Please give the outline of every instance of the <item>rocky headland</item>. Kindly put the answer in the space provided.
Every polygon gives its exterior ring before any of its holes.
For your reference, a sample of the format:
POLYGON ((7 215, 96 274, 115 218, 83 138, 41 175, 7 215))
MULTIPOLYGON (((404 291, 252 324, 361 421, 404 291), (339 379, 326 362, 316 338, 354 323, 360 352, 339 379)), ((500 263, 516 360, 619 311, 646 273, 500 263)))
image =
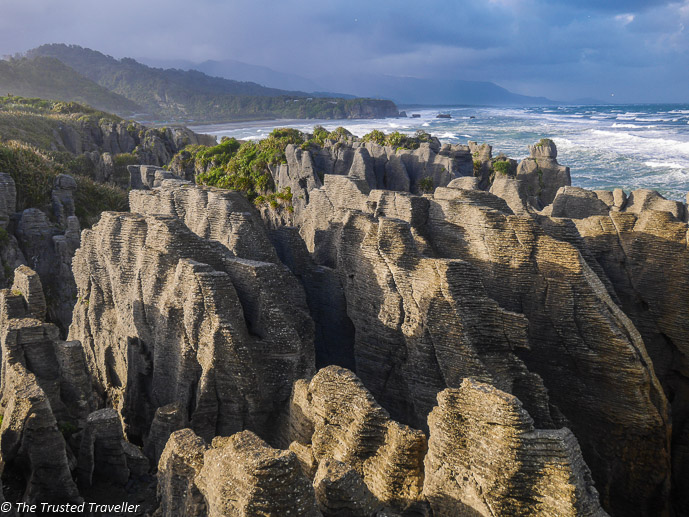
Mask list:
POLYGON ((531 147, 529 157, 519 162, 493 154, 488 144, 449 145, 430 137, 404 146, 342 134, 285 146, 282 159, 264 165, 275 192, 289 192, 272 203, 252 202, 241 193, 194 183, 214 169, 213 161, 176 156, 166 169, 152 165, 130 165, 129 212, 104 212, 96 224, 81 231, 72 200, 77 187, 67 174, 54 181, 52 213, 30 208, 18 213, 13 177, 0 173, 0 220, 7 289, 0 290, 0 342, 2 346, 0 449, 5 500, 30 502, 127 501, 138 504, 138 513, 163 516, 676 516, 689 514, 689 214, 686 203, 667 200, 654 191, 589 191, 571 186, 570 169, 558 163, 555 144, 545 138, 531 147))

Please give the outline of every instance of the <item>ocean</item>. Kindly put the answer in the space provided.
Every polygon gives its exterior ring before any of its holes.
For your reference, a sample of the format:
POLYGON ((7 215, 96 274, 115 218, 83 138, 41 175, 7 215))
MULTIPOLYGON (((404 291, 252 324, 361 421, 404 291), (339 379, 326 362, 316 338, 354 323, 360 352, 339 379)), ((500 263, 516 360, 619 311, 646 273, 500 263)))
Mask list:
POLYGON ((387 132, 398 131, 410 134, 422 129, 438 137, 442 142, 466 144, 468 140, 487 143, 493 146, 493 155, 500 153, 519 160, 529 155, 527 146, 545 137, 551 138, 557 145, 559 163, 570 167, 573 185, 591 189, 623 188, 626 192, 639 188, 655 189, 670 199, 684 200, 689 188, 689 105, 621 105, 506 108, 484 107, 462 107, 406 109, 410 118, 394 119, 306 121, 300 120, 222 124, 191 127, 194 131, 242 139, 262 139, 276 127, 291 127, 310 132, 315 124, 322 124, 328 131, 341 125, 359 137, 375 129, 387 132), (436 119, 438 113, 449 113, 452 119, 436 119), (411 113, 418 113, 421 117, 411 118, 411 113))

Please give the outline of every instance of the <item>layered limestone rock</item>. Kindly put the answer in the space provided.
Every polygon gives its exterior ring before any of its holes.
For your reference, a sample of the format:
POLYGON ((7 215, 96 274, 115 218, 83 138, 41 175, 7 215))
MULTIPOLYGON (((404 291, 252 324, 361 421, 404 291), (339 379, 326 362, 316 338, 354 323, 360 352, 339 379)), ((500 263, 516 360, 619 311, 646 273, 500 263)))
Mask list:
MULTIPOLYGON (((30 301, 35 275, 19 271, 15 291, 0 291, 0 326, 7 329, 8 384, 14 368, 31 370, 46 423, 67 416, 85 428, 81 473, 109 472, 120 486, 128 473, 144 473, 148 465, 140 450, 121 438, 129 436, 158 468, 159 514, 204 515, 300 514, 309 515, 605 515, 601 506, 614 515, 670 515, 671 489, 677 514, 687 509, 689 365, 685 343, 688 272, 686 206, 647 192, 591 192, 569 186, 569 170, 556 162, 557 150, 550 140, 540 141, 518 167, 503 157, 492 158, 490 146, 442 146, 434 140, 410 152, 344 138, 317 148, 287 147, 285 164, 271 168, 277 188, 291 187, 295 210, 289 217, 262 215, 238 193, 191 185, 156 167, 132 167, 131 214, 106 213, 84 236, 73 262, 78 296, 68 342, 58 342, 54 328, 25 316, 44 314, 37 299, 30 301), (96 413, 85 364, 91 373, 103 413, 96 413), (414 195, 427 177, 434 183, 434 195, 414 195)), ((12 453, 10 467, 41 464, 12 453)), ((4 389, 8 406, 20 402, 4 389)), ((59 445, 51 462, 62 466, 59 445)), ((32 228, 30 212, 22 227, 32 228)), ((11 432, 0 440, 15 443, 11 432)))
POLYGON ((19 247, 28 265, 40 276, 48 301, 48 318, 59 325, 65 334, 70 323, 76 295, 76 289, 72 272, 71 262, 80 240, 80 227, 78 219, 74 214, 74 193, 77 185, 71 176, 61 174, 56 177, 52 194, 53 215, 58 224, 52 223, 47 214, 36 208, 30 208, 23 211, 18 219, 15 231, 19 247))
MULTIPOLYGON (((469 375, 492 380, 507 390, 514 389, 528 401, 530 410, 548 426, 553 422, 542 380, 529 372, 514 352, 514 348, 527 346, 526 321, 523 316, 502 309, 486 295, 480 283, 479 271, 466 261, 429 259, 422 251, 433 253, 424 234, 428 218, 429 203, 426 198, 373 190, 368 197, 359 191, 345 197, 348 190, 341 184, 351 180, 334 176, 339 181, 330 183, 331 176, 326 176, 326 186, 317 193, 326 199, 323 205, 331 207, 330 228, 314 211, 312 221, 320 227, 301 226, 306 243, 312 243, 315 259, 322 257, 339 272, 347 302, 346 311, 355 328, 354 355, 358 374, 380 402, 396 417, 424 429, 426 416, 434 405, 436 394, 447 386, 456 385, 469 375), (350 205, 372 210, 374 215, 346 209, 350 205), (485 342, 491 343, 491 347, 479 346, 485 342)), ((499 202, 497 198, 478 192, 480 196, 499 202)), ((436 195, 445 191, 437 188, 436 195)))
POLYGON ((648 210, 653 210, 667 212, 671 214, 679 221, 687 222, 688 213, 686 205, 678 201, 672 201, 666 199, 656 191, 648 189, 639 189, 630 193, 625 204, 624 211, 639 214, 648 210))
POLYGON ((570 171, 568 167, 559 165, 557 161, 557 148, 551 139, 543 139, 529 148, 530 156, 520 162, 515 176, 519 183, 519 190, 521 197, 526 199, 529 205, 539 210, 552 203, 559 188, 571 185, 570 171))
POLYGON ((155 515, 162 517, 174 514, 187 517, 208 515, 206 501, 196 485, 196 478, 204 465, 204 453, 207 448, 206 443, 190 429, 184 429, 172 433, 161 456, 158 466, 158 477, 157 493, 160 504, 155 515))
POLYGON ((611 205, 615 202, 610 198, 607 203, 599 198, 595 192, 576 187, 566 186, 560 188, 557 192, 552 204, 545 208, 542 213, 554 217, 577 219, 584 218, 595 215, 607 215, 610 210, 611 205))
POLYGON ((307 517, 316 517, 321 515, 317 508, 313 488, 301 471, 296 457, 293 452, 273 449, 250 431, 245 431, 228 438, 215 438, 210 449, 204 453, 204 464, 196 480, 197 484, 207 503, 209 517, 233 515, 241 516, 264 515, 297 515, 307 517))
POLYGON ((145 445, 144 452, 151 461, 154 466, 158 464, 163 451, 168 440, 172 433, 186 427, 186 410, 178 401, 158 408, 155 413, 145 445))
POLYGON ((74 270, 79 296, 69 337, 82 342, 99 394, 121 413, 128 437, 147 438, 156 408, 177 402, 186 410, 184 417, 198 434, 210 440, 215 435, 227 435, 249 428, 269 437, 273 417, 289 396, 292 382, 314 370, 313 327, 299 283, 283 265, 237 258, 227 247, 194 234, 177 217, 128 214, 104 213, 99 224, 83 232, 82 244, 74 259, 74 270))
POLYGON ((250 431, 244 431, 229 437, 217 437, 209 447, 189 429, 173 433, 161 457, 159 468, 159 496, 162 503, 157 513, 164 516, 172 514, 194 516, 201 515, 218 516, 289 515, 311 517, 322 516, 317 506, 313 488, 302 472, 294 453, 272 448, 250 431))
MULTIPOLYGON (((444 257, 461 257, 477 265, 484 288, 503 308, 523 314, 528 320, 528 344, 517 353, 530 370, 542 378, 550 400, 564 415, 579 441, 586 460, 594 475, 604 506, 615 512, 642 514, 667 506, 669 485, 669 415, 666 399, 656 377, 641 336, 630 320, 611 299, 606 288, 573 245, 549 236, 532 218, 511 216, 507 210, 498 211, 486 201, 454 191, 454 197, 439 200, 438 192, 430 205, 429 229, 435 252, 444 257), (597 393, 594 403, 589 400, 590 393, 597 393), (619 369, 623 357, 625 368, 619 369)), ((538 418, 523 401, 538 423, 538 418)))
POLYGON ((423 143, 415 150, 402 149, 351 139, 338 141, 326 140, 324 147, 312 147, 305 150, 293 145, 288 145, 285 151, 287 163, 271 168, 274 181, 281 188, 290 187, 293 197, 295 220, 299 224, 302 211, 309 202, 312 191, 322 186, 326 175, 346 176, 362 183, 369 189, 386 189, 390 190, 420 192, 419 182, 429 179, 434 187, 444 186, 457 177, 473 176, 473 163, 469 146, 442 144, 436 139, 423 143))
POLYGON ((173 155, 188 145, 216 145, 215 137, 195 133, 187 128, 183 127, 148 128, 138 123, 130 121, 113 121, 104 118, 96 122, 85 116, 75 124, 63 124, 53 132, 54 149, 77 154, 89 153, 89 159, 93 163, 97 160, 93 153, 107 153, 113 156, 125 153, 136 153, 141 163, 161 166, 168 163, 173 155))
POLYGON ((57 220, 58 224, 61 228, 67 228, 68 224, 68 218, 75 215, 74 194, 77 189, 76 181, 70 176, 66 174, 58 174, 54 181, 54 186, 51 195, 53 212, 57 220))
POLYGON ((92 151, 90 152, 85 152, 84 155, 90 162, 94 173, 94 179, 99 182, 112 182, 122 186, 127 186, 129 182, 129 178, 128 173, 123 183, 122 178, 115 177, 115 166, 112 154, 108 152, 101 153, 97 151, 92 151))
POLYGON ((93 483, 94 477, 118 485, 125 485, 129 479, 130 473, 127 463, 127 457, 123 444, 125 440, 118 412, 111 408, 96 411, 88 416, 82 438, 78 461, 78 475, 81 486, 90 487, 93 483))
POLYGON ((13 293, 22 295, 24 299, 29 317, 44 321, 46 314, 46 303, 40 278, 38 274, 27 266, 19 266, 14 273, 14 281, 11 289, 13 293))
POLYGON ((368 517, 375 514, 381 508, 381 504, 370 491, 358 473, 353 467, 334 459, 326 459, 320 462, 313 483, 319 507, 324 516, 335 516, 368 517))
POLYGON ((237 192, 205 187, 199 187, 176 181, 165 183, 164 188, 150 190, 135 190, 130 193, 130 204, 132 212, 136 213, 177 217, 193 232, 200 237, 218 242, 237 256, 246 259, 264 262, 279 263, 275 250, 268 237, 267 233, 257 212, 246 198, 237 192))
POLYGON ((64 438, 60 432, 48 397, 37 381, 36 377, 19 362, 11 362, 3 359, 3 395, 2 399, 3 419, 0 428, 0 451, 4 465, 4 472, 11 471, 23 478, 24 485, 21 499, 31 504, 49 502, 80 502, 81 499, 70 471, 70 463, 64 438))
POLYGON ((488 385, 469 378, 464 380, 460 388, 443 390, 438 396, 438 405, 429 416, 429 452, 425 461, 426 472, 424 492, 436 517, 463 515, 480 516, 508 515, 513 516, 540 515, 558 517, 607 516, 600 506, 590 473, 582 457, 576 438, 569 429, 546 430, 534 428, 533 421, 517 398, 488 385))
POLYGON ((72 425, 91 409, 90 385, 83 361, 79 364, 76 354, 62 351, 67 344, 58 339, 58 328, 40 320, 45 314, 46 305, 38 275, 24 266, 16 270, 14 288, 0 291, 0 338, 2 351, 1 396, 0 404, 3 415, 0 431, 0 449, 5 470, 21 481, 22 500, 32 503, 43 502, 79 502, 80 497, 72 477, 73 457, 60 430, 72 425))
POLYGON ((685 294, 689 289, 689 252, 687 245, 689 226, 677 220, 675 213, 676 204, 665 205, 666 211, 646 209, 637 214, 632 211, 619 212, 613 211, 605 216, 595 216, 575 221, 584 243, 601 266, 605 276, 610 279, 621 307, 634 323, 641 334, 655 371, 672 406, 672 447, 673 479, 680 512, 689 511, 689 443, 687 439, 689 427, 689 339, 687 332, 686 314, 689 310, 689 300, 685 294))
POLYGON ((26 264, 26 260, 19 246, 16 238, 10 230, 10 220, 16 209, 16 188, 14 180, 10 174, 0 172, 0 266, 0 287, 8 287, 11 282, 12 271, 21 265, 26 264))
POLYGON ((540 428, 571 427, 594 474, 604 505, 614 511, 642 515, 654 508, 667 508, 669 487, 669 414, 666 400, 637 329, 610 297, 609 284, 599 280, 600 266, 592 268, 576 246, 543 230, 533 216, 516 217, 503 199, 479 190, 437 188, 432 199, 415 202, 415 196, 392 194, 382 196, 348 177, 325 175, 324 187, 313 190, 299 230, 316 263, 335 269, 345 290, 346 312, 355 329, 354 356, 357 374, 392 416, 422 429, 437 393, 447 387, 458 387, 464 377, 474 377, 519 397, 540 428), (624 356, 625 368, 617 366, 624 356))
POLYGON ((129 165, 127 167, 130 177, 129 188, 137 190, 140 189, 150 189, 161 186, 163 181, 171 179, 176 179, 175 175, 174 175, 161 167, 149 165, 129 165))
POLYGON ((289 448, 297 453, 305 471, 310 474, 314 472, 308 465, 310 454, 319 466, 314 483, 319 495, 319 504, 326 514, 341 508, 350 508, 353 513, 387 505, 399 510, 406 510, 422 504, 423 460, 426 450, 426 439, 422 432, 392 421, 388 414, 373 398, 371 394, 351 371, 335 366, 330 366, 319 371, 308 384, 301 380, 295 384, 287 419, 283 427, 282 444, 293 443, 289 448), (330 463, 332 459, 340 463, 330 463))

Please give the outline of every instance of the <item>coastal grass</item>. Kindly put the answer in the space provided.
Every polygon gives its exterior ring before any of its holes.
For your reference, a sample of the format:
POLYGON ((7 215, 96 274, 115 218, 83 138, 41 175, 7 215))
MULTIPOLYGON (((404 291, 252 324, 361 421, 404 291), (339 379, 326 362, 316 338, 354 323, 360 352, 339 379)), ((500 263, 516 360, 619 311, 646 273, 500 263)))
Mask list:
POLYGON ((128 211, 128 194, 124 189, 110 184, 97 183, 91 178, 81 173, 80 169, 70 166, 79 159, 65 153, 50 153, 23 142, 11 141, 9 142, 0 142, 0 172, 9 173, 15 182, 17 197, 17 211, 29 208, 38 208, 51 215, 51 194, 56 176, 61 173, 72 174, 77 184, 77 190, 75 194, 75 211, 82 227, 89 227, 96 223, 103 211, 128 211))
POLYGON ((25 98, 12 95, 8 96, 0 96, 0 142, 15 141, 20 141, 44 150, 56 150, 56 137, 67 125, 78 131, 86 125, 99 125, 103 123, 118 122, 123 121, 120 117, 73 102, 64 102, 33 98, 25 98))

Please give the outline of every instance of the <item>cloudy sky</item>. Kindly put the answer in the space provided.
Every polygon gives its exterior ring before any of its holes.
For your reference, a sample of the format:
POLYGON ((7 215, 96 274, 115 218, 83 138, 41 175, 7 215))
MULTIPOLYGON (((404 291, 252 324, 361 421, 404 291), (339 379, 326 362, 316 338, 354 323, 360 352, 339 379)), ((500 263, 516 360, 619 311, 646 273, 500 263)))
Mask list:
POLYGON ((634 102, 689 102, 689 0, 670 2, 663 0, 425 0, 355 0, 339 1, 317 0, 122 0, 112 3, 77 0, 0 0, 0 54, 12 54, 46 43, 62 42, 83 45, 117 57, 200 60, 229 58, 314 78, 326 74, 381 74, 492 81, 514 92, 563 100, 587 97, 634 102))

